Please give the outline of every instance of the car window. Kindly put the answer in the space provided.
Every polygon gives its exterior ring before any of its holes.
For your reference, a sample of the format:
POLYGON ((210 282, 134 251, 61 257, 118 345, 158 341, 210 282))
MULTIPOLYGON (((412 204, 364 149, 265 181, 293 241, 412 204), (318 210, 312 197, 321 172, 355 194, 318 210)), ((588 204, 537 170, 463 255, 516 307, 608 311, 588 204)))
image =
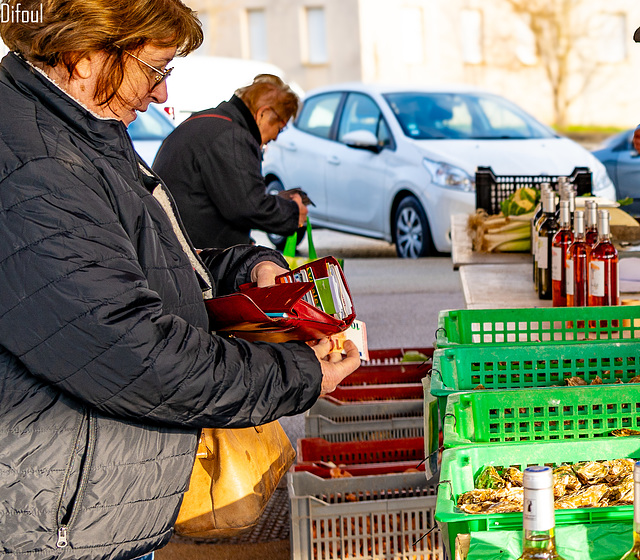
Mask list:
POLYGON ((379 145, 383 146, 390 144, 390 133, 379 108, 373 99, 366 95, 355 93, 350 93, 347 98, 346 102, 343 109, 338 132, 338 140, 342 143, 344 135, 354 131, 363 130, 371 132, 378 140, 379 145))
POLYGON ((512 137, 529 137, 529 127, 523 116, 515 113, 509 106, 499 102, 497 99, 486 98, 484 99, 479 99, 478 102, 492 129, 498 135, 512 137))
POLYGON ((167 135, 171 133, 174 127, 160 112, 150 106, 146 112, 139 112, 137 117, 128 127, 129 134, 133 140, 163 140, 167 135))
POLYGON ((332 93, 319 95, 305 100, 300 115, 294 125, 301 130, 319 137, 329 138, 332 126, 342 95, 339 91, 332 93))
POLYGON ((512 138, 546 138, 555 137, 552 132, 515 105, 503 98, 491 95, 458 93, 403 92, 384 95, 406 136, 416 139, 489 139, 512 138))

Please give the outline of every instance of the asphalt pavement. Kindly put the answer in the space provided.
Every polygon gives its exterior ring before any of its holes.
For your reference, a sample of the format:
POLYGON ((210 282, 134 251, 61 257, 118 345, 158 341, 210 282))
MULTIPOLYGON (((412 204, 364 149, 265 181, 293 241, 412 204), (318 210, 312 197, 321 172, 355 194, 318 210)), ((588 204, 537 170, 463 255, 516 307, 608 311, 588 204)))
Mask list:
MULTIPOLYGON (((357 317, 367 325, 369 347, 374 349, 433 345, 439 310, 465 307, 458 271, 454 271, 449 255, 419 259, 397 259, 394 245, 383 241, 318 229, 313 232, 314 245, 319 256, 331 255, 344 259, 344 270, 356 309, 357 317)), ((256 242, 262 245, 271 246, 265 234, 254 231, 256 242)), ((297 247, 301 255, 309 255, 306 239, 297 247)))
MULTIPOLYGON (((458 272, 454 271, 449 255, 413 260, 397 259, 394 245, 381 241, 319 229, 313 232, 314 243, 319 256, 331 255, 344 259, 344 270, 359 320, 365 321, 370 349, 405 348, 433 346, 438 315, 441 310, 464 308, 464 301, 458 272)), ((173 539, 168 546, 156 553, 156 560, 253 560, 258 557, 273 560, 293 560, 288 540, 271 540, 264 542, 234 544, 220 543, 213 544, 191 542, 187 539, 173 539)), ((304 436, 304 421, 301 415, 282 419, 281 423, 293 443, 304 436)), ((285 507, 267 514, 262 523, 276 525, 289 512, 285 507)), ((265 234, 255 231, 253 237, 259 245, 271 246, 265 234)), ((306 239, 298 248, 300 255, 309 255, 306 239)))

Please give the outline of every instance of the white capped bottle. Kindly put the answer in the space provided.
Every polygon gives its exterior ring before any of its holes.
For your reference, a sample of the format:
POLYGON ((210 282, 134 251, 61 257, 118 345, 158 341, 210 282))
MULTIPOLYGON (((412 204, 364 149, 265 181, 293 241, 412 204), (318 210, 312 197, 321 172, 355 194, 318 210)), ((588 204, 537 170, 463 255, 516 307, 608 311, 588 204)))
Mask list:
POLYGON ((633 529, 633 546, 626 554, 622 556, 621 560, 640 560, 640 462, 636 462, 634 466, 633 476, 634 478, 634 506, 633 529))
POLYGON ((524 496, 523 503, 523 552, 519 560, 564 560, 557 554, 555 539, 555 523, 553 481, 553 473, 551 468, 547 466, 533 466, 525 469, 523 479, 524 496))

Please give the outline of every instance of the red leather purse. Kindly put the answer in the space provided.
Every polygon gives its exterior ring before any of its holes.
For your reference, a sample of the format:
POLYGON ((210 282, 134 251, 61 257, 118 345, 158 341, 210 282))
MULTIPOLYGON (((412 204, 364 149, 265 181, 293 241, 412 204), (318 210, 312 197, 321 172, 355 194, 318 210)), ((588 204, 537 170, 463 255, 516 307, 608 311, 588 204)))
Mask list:
POLYGON ((326 257, 304 265, 277 278, 278 284, 260 289, 253 284, 244 284, 237 293, 206 300, 211 329, 218 332, 232 334, 237 337, 252 341, 282 342, 292 340, 314 340, 344 331, 353 323, 356 314, 344 273, 334 257, 326 257))

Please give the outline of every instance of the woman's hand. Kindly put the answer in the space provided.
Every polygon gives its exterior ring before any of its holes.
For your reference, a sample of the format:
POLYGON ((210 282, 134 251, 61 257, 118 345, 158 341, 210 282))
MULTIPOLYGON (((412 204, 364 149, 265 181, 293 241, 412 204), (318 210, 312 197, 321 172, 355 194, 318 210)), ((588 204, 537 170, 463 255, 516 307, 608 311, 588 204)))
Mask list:
POLYGON ((323 376, 321 394, 324 395, 333 391, 341 381, 356 370, 361 364, 358 349, 352 341, 346 340, 343 347, 346 357, 337 352, 331 352, 334 346, 334 342, 329 338, 325 338, 315 341, 306 343, 313 348, 321 364, 323 376))
POLYGON ((261 261, 251 270, 251 281, 257 283, 257 287, 265 287, 275 285, 275 278, 280 275, 285 274, 288 270, 271 261, 261 261))
POLYGON ((298 228, 303 227, 306 223, 307 218, 308 214, 308 210, 302 200, 301 195, 296 193, 291 196, 291 200, 293 200, 298 206, 299 211, 298 228))

